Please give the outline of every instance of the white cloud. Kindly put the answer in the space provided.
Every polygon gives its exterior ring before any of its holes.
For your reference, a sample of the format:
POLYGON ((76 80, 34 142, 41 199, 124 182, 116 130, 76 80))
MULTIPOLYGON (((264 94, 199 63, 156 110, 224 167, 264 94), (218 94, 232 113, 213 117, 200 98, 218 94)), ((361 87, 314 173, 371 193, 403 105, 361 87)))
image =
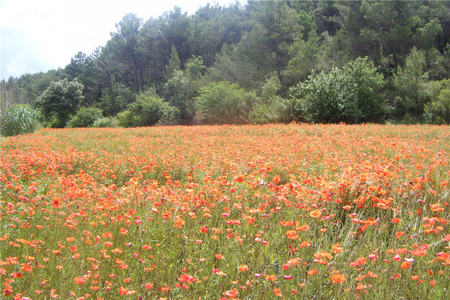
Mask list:
MULTIPOLYGON (((25 73, 32 73, 62 67, 69 63, 71 58, 79 51, 90 53, 97 47, 105 44, 110 37, 110 33, 115 31, 115 26, 126 13, 135 13, 143 19, 160 16, 163 12, 171 10, 174 6, 178 6, 190 14, 194 13, 198 8, 212 1, 204 0, 198 0, 184 1, 180 0, 148 1, 129 0, 123 1, 109 0, 80 0, 76 1, 50 0, 33 1, 17 0, 0 0, 0 34, 1 68, 0 79, 6 79, 10 76, 19 76, 25 73)), ((220 0, 212 2, 225 5, 236 2, 234 0, 220 0)))

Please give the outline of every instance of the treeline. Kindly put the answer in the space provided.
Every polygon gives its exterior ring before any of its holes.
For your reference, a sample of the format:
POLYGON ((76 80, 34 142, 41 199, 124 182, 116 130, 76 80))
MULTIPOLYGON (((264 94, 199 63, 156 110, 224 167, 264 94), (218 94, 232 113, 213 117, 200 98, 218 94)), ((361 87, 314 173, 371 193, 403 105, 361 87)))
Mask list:
POLYGON ((236 4, 225 7, 209 4, 190 16, 177 7, 159 17, 144 21, 132 14, 126 15, 117 25, 108 42, 89 55, 79 52, 65 68, 37 74, 27 75, 1 82, 1 99, 2 111, 15 104, 30 104, 40 111, 45 125, 53 127, 116 126, 144 126, 158 124, 184 124, 259 123, 299 121, 304 122, 343 122, 450 123, 450 2, 444 1, 287 1, 249 1, 246 5, 236 4))

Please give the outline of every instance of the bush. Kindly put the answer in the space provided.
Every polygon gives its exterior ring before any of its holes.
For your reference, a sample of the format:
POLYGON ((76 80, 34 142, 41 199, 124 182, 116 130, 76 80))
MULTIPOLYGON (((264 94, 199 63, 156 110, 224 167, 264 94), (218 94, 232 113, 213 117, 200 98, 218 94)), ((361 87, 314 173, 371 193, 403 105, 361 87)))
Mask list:
POLYGON ((282 98, 277 95, 277 93, 281 87, 280 81, 276 75, 274 75, 266 80, 265 84, 261 87, 261 94, 258 100, 255 101, 249 114, 249 119, 250 123, 257 124, 288 122, 290 121, 290 108, 288 100, 282 98))
POLYGON ((92 127, 100 128, 113 127, 117 127, 118 123, 116 118, 112 117, 106 117, 98 119, 92 124, 92 127))
POLYGON ((238 124, 247 123, 251 103, 254 98, 253 94, 247 92, 236 84, 224 81, 220 82, 213 82, 199 90, 199 96, 195 98, 197 108, 199 109, 203 116, 205 122, 211 124, 238 124))
POLYGON ((1 116, 0 120, 1 134, 5 136, 11 136, 19 134, 30 133, 36 130, 39 122, 40 115, 38 111, 30 107, 29 105, 20 104, 12 107, 8 110, 1 116))
POLYGON ((365 58, 359 58, 345 65, 342 69, 334 68, 327 74, 323 72, 317 75, 312 75, 303 83, 301 83, 291 89, 291 95, 294 99, 293 104, 293 111, 295 118, 299 121, 308 121, 326 123, 333 123, 344 122, 349 123, 372 122, 381 122, 384 118, 386 110, 380 93, 384 83, 382 75, 378 73, 372 63, 365 58))
POLYGON ((280 123, 284 123, 289 122, 290 118, 289 113, 289 105, 287 100, 280 97, 281 98, 275 99, 271 99, 270 103, 259 103, 253 106, 249 114, 249 119, 250 123, 255 124, 280 123))
POLYGON ((305 82, 301 83, 291 90, 291 95, 295 98, 294 103, 294 113, 297 120, 301 121, 305 120, 310 122, 331 123, 347 122, 348 123, 356 123, 360 117, 360 112, 357 107, 357 100, 355 96, 352 92, 347 79, 340 69, 334 68, 327 74, 323 73, 313 76, 309 76, 305 82))
POLYGON ((133 115, 133 113, 129 110, 125 110, 125 111, 118 113, 116 117, 117 117, 117 121, 119 126, 122 127, 133 127, 138 126, 139 120, 137 116, 133 115))
POLYGON ((438 124, 450 124, 450 79, 446 79, 448 80, 443 80, 439 82, 441 88, 437 96, 433 97, 431 101, 425 105, 424 112, 424 118, 427 123, 438 124))
POLYGON ((68 123, 68 127, 91 127, 95 121, 101 118, 102 118, 102 110, 98 108, 92 107, 81 107, 78 111, 71 119, 68 123))
POLYGON ((166 102, 165 102, 152 91, 147 91, 138 95, 135 102, 131 103, 126 111, 122 112, 117 115, 119 125, 125 127, 146 126, 150 126, 158 124, 161 125, 168 125, 175 124, 177 118, 178 110, 166 102))

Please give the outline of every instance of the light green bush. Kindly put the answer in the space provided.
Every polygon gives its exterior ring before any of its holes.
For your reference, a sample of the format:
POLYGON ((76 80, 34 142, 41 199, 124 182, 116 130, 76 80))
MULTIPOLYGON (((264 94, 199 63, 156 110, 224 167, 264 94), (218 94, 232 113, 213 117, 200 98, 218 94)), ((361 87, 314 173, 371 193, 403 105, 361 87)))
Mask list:
POLYGON ((359 58, 350 62, 341 69, 334 68, 328 73, 323 72, 319 74, 309 76, 305 82, 300 83, 291 89, 291 95, 293 98, 293 113, 295 118, 299 121, 307 121, 325 123, 333 123, 344 122, 349 123, 372 122, 380 122, 384 119, 386 111, 381 92, 384 83, 382 75, 378 73, 372 63, 365 58, 359 58))
POLYGON ((280 81, 276 75, 267 78, 261 89, 261 94, 256 101, 253 101, 253 105, 249 114, 249 122, 255 124, 278 123, 284 122, 288 122, 291 120, 290 111, 290 104, 288 100, 281 97, 277 95, 277 93, 281 87, 280 81))
POLYGON ((424 110, 424 118, 427 123, 438 124, 450 124, 450 79, 446 79, 439 82, 439 86, 441 87, 437 96, 432 97, 431 101, 426 104, 424 110))
POLYGON ((93 123, 92 127, 100 128, 113 127, 117 127, 118 123, 116 118, 112 117, 106 117, 98 119, 93 123))
POLYGON ((150 126, 158 124, 161 125, 171 125, 176 123, 178 112, 176 108, 165 102, 152 91, 146 91, 136 96, 136 101, 130 104, 127 110, 122 112, 117 115, 119 125, 123 127, 150 126))
POLYGON ((102 118, 102 110, 98 108, 92 107, 81 107, 78 111, 71 119, 68 123, 68 127, 91 127, 95 121, 101 118, 102 118))
POLYGON ((213 124, 240 124, 248 122, 248 115, 250 110, 252 99, 254 99, 254 95, 245 91, 245 90, 237 85, 226 81, 220 82, 212 82, 208 85, 200 89, 199 96, 195 98, 197 107, 202 114, 206 123, 213 124))

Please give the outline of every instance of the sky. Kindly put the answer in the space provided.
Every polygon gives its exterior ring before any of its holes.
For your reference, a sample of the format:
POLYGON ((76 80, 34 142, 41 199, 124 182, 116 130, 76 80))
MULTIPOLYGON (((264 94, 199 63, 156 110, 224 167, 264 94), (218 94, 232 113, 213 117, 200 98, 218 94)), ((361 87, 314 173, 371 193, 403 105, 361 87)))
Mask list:
POLYGON ((235 0, 123 0, 119 1, 111 0, 0 0, 0 80, 7 79, 11 76, 16 77, 28 73, 45 72, 52 69, 62 68, 70 63, 70 59, 79 51, 90 54, 99 46, 104 46, 110 37, 110 33, 115 31, 115 25, 128 13, 134 13, 145 21, 151 17, 157 17, 170 10, 175 6, 181 7, 183 11, 192 14, 199 8, 209 3, 216 3, 222 5, 228 5, 237 1, 235 0))

